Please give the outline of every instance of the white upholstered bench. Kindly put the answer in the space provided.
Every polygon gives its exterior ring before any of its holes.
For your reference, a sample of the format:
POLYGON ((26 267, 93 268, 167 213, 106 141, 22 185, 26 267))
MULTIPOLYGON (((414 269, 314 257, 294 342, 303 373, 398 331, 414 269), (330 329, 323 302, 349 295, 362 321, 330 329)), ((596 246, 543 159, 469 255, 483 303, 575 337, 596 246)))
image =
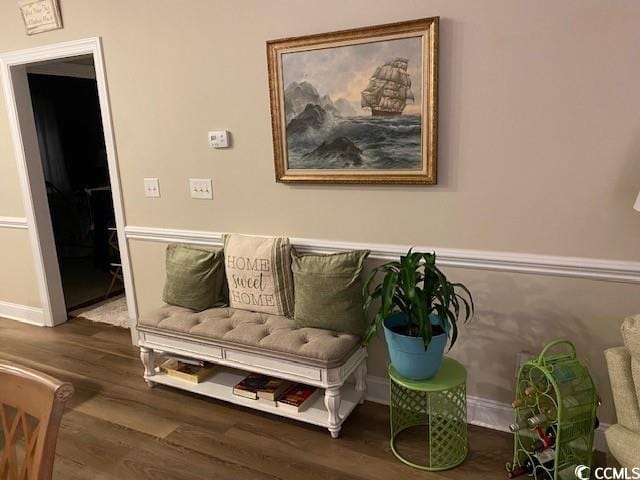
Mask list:
POLYGON ((145 380, 151 386, 155 383, 163 384, 328 428, 333 438, 338 437, 343 422, 359 402, 363 402, 366 391, 366 362, 367 352, 358 336, 314 328, 300 328, 289 318, 223 307, 197 312, 180 307, 166 305, 139 319, 137 327, 145 380), (325 394, 303 412, 294 413, 269 404, 233 395, 232 387, 246 375, 246 370, 324 388, 325 394), (166 352, 205 360, 222 366, 207 381, 197 384, 190 384, 166 375, 156 367, 155 354, 166 352))

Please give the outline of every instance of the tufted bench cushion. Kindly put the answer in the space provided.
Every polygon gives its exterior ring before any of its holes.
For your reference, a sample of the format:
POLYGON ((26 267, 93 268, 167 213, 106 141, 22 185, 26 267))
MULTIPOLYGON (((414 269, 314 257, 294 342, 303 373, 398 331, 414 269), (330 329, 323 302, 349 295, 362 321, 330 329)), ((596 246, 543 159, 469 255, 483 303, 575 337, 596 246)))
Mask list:
POLYGON ((238 344, 265 352, 272 352, 278 356, 288 356, 293 360, 330 367, 341 364, 354 350, 360 347, 360 338, 356 335, 315 328, 299 328, 292 319, 284 317, 225 307, 213 308, 198 312, 182 307, 166 305, 139 318, 138 328, 144 331, 177 333, 180 337, 211 341, 216 344, 238 344))

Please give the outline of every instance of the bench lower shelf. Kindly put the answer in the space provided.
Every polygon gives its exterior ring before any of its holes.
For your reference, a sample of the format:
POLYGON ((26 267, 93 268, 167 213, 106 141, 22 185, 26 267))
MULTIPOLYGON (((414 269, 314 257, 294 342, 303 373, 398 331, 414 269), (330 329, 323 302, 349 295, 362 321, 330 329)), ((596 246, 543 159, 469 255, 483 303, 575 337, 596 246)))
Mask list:
MULTIPOLYGON (((324 403, 324 398, 321 394, 308 408, 301 412, 293 412, 257 400, 241 397, 233 394, 233 387, 248 374, 242 370, 219 366, 213 375, 203 382, 194 384, 171 377, 164 373, 160 372, 145 377, 147 381, 185 390, 238 405, 278 415, 323 427, 329 427, 329 415, 324 403)), ((340 388, 340 404, 339 409, 340 425, 360 402, 363 396, 363 392, 356 391, 354 384, 346 383, 340 388)))

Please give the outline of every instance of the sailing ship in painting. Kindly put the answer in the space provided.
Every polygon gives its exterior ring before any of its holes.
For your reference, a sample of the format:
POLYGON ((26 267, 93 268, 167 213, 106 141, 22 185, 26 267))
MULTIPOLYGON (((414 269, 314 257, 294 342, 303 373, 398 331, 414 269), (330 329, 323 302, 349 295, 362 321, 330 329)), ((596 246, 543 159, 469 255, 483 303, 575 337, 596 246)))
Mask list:
POLYGON ((377 68, 373 74, 366 88, 361 92, 361 107, 371 109, 372 116, 392 116, 402 114, 408 100, 412 103, 415 101, 413 93, 411 90, 411 80, 409 74, 407 73, 408 59, 402 58, 398 58, 387 62, 377 68))

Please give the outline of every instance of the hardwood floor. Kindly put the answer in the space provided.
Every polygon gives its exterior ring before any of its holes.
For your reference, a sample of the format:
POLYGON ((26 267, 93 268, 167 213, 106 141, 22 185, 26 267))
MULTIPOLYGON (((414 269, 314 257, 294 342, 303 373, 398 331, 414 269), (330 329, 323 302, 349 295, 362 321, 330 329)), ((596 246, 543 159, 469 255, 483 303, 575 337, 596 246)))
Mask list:
MULTIPOLYGON (((131 345, 128 330, 76 318, 55 329, 34 327, 0 318, 0 358, 32 367, 73 383, 76 392, 63 419, 58 442, 54 476, 55 480, 234 479, 282 479, 329 480, 454 479, 465 480, 505 478, 504 466, 511 456, 512 440, 510 434, 469 426, 470 454, 465 463, 454 470, 429 474, 415 470, 397 461, 390 452, 388 440, 389 420, 387 407, 369 402, 357 408, 344 425, 339 439, 333 441, 325 429, 257 412, 160 386, 149 390, 142 378, 142 368, 137 349, 131 345)), ((415 451, 420 444, 415 442, 407 447, 415 451)))

